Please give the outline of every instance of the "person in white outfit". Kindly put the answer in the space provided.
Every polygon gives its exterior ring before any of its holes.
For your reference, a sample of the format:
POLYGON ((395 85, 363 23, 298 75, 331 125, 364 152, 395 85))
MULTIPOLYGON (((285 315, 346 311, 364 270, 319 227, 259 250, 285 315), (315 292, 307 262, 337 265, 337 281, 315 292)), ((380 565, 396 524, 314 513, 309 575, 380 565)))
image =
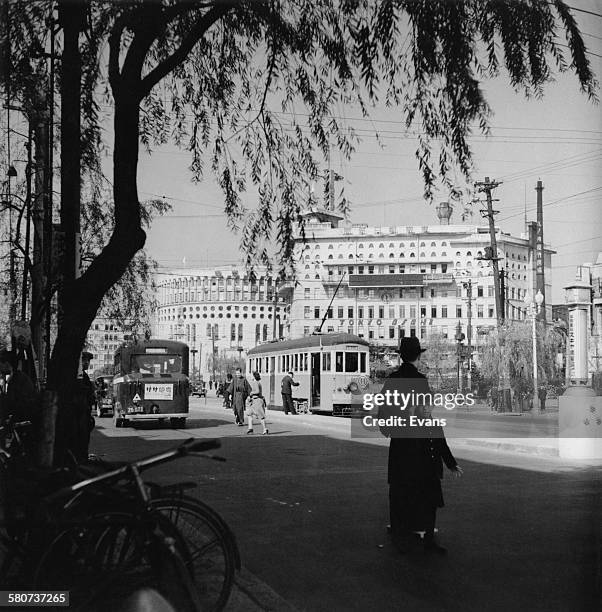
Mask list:
POLYGON ((251 390, 249 396, 246 414, 248 422, 248 429, 247 434, 253 434, 253 416, 257 417, 260 421, 262 425, 264 435, 269 434, 266 425, 265 400, 262 393, 261 379, 259 374, 256 370, 253 374, 253 379, 250 384, 251 390))

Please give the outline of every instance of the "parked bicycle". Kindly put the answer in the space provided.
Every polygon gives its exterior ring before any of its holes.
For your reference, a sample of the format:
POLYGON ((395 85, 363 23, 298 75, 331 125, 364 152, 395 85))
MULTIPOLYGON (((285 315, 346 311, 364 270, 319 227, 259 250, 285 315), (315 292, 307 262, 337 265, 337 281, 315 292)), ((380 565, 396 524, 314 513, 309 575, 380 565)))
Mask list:
MULTIPOLYGON (((2 567, 3 584, 16 574, 9 569, 17 567, 19 575, 33 577, 22 587, 69 590, 71 594, 71 608, 84 610, 107 609, 135 590, 147 586, 153 586, 179 610, 222 610, 227 601, 240 560, 234 536, 218 514, 202 502, 184 495, 187 484, 160 486, 143 482, 141 474, 144 470, 186 455, 195 455, 220 446, 217 440, 190 440, 177 447, 136 462, 123 464, 113 469, 109 463, 97 462, 78 467, 78 481, 44 497, 36 512, 22 515, 4 513, 10 520, 2 539, 9 552, 2 567)), ((3 451, 2 468, 6 475, 11 460, 11 452, 3 451)))

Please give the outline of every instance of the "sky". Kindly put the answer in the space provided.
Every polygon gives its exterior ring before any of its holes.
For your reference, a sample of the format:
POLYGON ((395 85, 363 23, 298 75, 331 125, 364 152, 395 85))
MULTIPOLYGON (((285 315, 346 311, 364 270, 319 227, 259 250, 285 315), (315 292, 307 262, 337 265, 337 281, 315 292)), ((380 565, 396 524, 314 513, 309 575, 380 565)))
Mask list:
MULTIPOLYGON (((602 106, 591 103, 579 90, 577 80, 573 75, 557 75, 555 81, 547 86, 543 100, 528 100, 513 91, 504 77, 483 83, 493 113, 489 139, 477 134, 471 140, 475 167, 474 180, 482 180, 487 176, 502 182, 493 195, 500 200, 493 207, 500 211, 496 221, 503 231, 518 235, 524 231, 524 211, 526 206, 528 220, 535 220, 536 182, 542 180, 544 187, 544 238, 558 254, 553 256, 552 303, 564 302, 563 287, 574 278, 575 266, 595 259, 602 246, 602 106)), ((354 107, 340 107, 339 114, 360 131, 363 139, 349 162, 333 151, 331 166, 345 178, 340 183, 352 205, 351 222, 375 225, 425 225, 438 223, 434 207, 448 195, 443 192, 432 206, 424 201, 422 180, 414 154, 417 141, 404 135, 401 113, 397 109, 374 108, 368 121, 354 107), (382 147, 372 134, 376 128, 381 134, 382 147)), ((202 183, 194 185, 188 170, 189 154, 166 145, 154 151, 152 155, 141 154, 139 169, 139 193, 141 199, 164 196, 173 206, 171 213, 155 220, 148 233, 147 250, 159 263, 161 273, 186 266, 200 267, 239 263, 238 238, 226 226, 223 210, 223 195, 209 172, 202 183)), ((571 6, 597 14, 574 12, 583 34, 597 79, 602 81, 602 0, 568 0, 571 6)), ((481 223, 477 205, 470 223, 481 223)), ((457 210, 451 222, 462 223, 457 210)))

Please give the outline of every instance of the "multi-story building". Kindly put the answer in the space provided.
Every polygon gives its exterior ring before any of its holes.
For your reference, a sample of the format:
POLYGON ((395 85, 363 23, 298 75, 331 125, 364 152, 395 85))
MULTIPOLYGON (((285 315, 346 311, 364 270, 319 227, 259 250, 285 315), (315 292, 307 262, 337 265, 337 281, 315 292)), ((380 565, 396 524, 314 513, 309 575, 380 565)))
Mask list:
MULTIPOLYGON (((376 345, 396 345, 400 337, 415 335, 423 339, 434 332, 453 340, 458 323, 466 334, 470 311, 473 344, 497 325, 492 261, 484 260, 485 248, 491 244, 488 226, 444 224, 449 220, 451 208, 442 206, 438 209, 441 225, 380 227, 361 224, 343 225, 341 216, 331 210, 313 209, 306 213, 306 243, 297 238, 297 285, 289 284, 291 304, 288 333, 292 337, 310 334, 318 329, 325 318, 322 331, 345 331, 370 340, 376 345)), ((525 236, 517 237, 498 230, 496 235, 500 270, 504 272, 506 317, 513 320, 525 319, 524 297, 533 291, 535 280, 534 241, 525 236)), ((546 294, 551 296, 551 249, 546 246, 544 262, 547 287, 546 294)))
POLYGON ((104 317, 96 317, 90 327, 87 336, 85 345, 86 349, 94 355, 90 367, 92 372, 97 373, 104 371, 108 372, 113 365, 114 361, 114 354, 116 350, 120 345, 132 333, 128 330, 125 330, 112 319, 104 317))
MULTIPOLYGON (((153 336, 186 342, 194 351, 195 368, 208 381, 213 374, 212 355, 225 357, 244 358, 247 350, 262 342, 282 337, 287 316, 287 305, 276 289, 276 281, 264 270, 257 270, 253 279, 235 267, 219 267, 208 269, 182 270, 166 276, 157 283, 158 306, 155 314, 153 336)), ((224 372, 215 372, 220 376, 224 372)))

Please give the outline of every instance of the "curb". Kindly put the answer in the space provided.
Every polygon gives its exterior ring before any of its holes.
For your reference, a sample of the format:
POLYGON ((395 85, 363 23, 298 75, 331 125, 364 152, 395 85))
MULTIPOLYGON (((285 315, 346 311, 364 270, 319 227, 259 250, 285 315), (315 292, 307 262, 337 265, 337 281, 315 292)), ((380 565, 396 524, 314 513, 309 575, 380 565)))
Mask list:
POLYGON ((244 568, 237 572, 235 579, 234 586, 229 601, 226 607, 226 612, 250 612, 254 610, 269 612, 298 612, 297 609, 284 599, 270 587, 244 568))
MULTIPOLYGON (((538 456, 559 458, 558 448, 551 446, 535 445, 523 444, 515 442, 499 441, 488 439, 463 439, 460 444, 467 446, 476 446, 496 451, 529 454, 538 456)), ((454 440, 455 443, 460 442, 459 438, 454 440)))

